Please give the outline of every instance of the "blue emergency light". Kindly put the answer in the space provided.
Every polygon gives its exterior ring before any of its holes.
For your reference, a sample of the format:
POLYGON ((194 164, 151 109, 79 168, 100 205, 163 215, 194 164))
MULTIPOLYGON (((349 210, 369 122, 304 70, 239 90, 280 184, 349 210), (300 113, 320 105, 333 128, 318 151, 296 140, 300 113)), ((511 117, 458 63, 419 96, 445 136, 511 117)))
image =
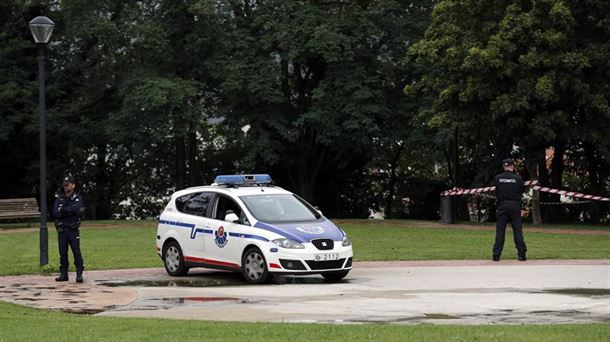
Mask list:
POLYGON ((237 185, 260 184, 271 184, 272 180, 269 174, 254 174, 252 175, 220 175, 215 178, 214 182, 219 185, 237 185))

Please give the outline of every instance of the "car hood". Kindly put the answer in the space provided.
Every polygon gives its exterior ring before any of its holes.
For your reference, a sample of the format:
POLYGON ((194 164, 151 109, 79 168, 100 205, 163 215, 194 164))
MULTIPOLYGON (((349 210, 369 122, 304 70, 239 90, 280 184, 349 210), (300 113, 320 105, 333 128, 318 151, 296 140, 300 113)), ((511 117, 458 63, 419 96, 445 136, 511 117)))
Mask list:
POLYGON ((322 222, 305 222, 283 223, 273 223, 257 222, 254 227, 270 231, 302 243, 306 243, 316 239, 330 239, 336 241, 341 241, 345 235, 344 232, 330 221, 324 218, 322 222))

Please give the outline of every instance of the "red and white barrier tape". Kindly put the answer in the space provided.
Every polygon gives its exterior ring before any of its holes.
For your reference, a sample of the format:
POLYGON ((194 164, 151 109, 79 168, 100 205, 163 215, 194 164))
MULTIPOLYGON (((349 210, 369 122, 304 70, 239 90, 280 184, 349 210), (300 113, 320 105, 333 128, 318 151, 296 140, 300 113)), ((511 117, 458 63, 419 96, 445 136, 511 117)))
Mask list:
MULTIPOLYGON (((606 197, 585 194, 576 192, 557 189, 539 186, 537 185, 538 181, 534 180, 524 182, 524 186, 531 186, 535 190, 572 197, 580 198, 590 200, 610 202, 610 198, 606 197)), ((441 196, 450 196, 491 192, 495 190, 494 186, 490 187, 486 187, 469 189, 463 189, 455 188, 441 193, 441 196)))
MULTIPOLYGON (((473 194, 487 192, 491 192, 495 191, 495 186, 490 186, 492 187, 487 187, 468 189, 454 188, 441 193, 441 196, 450 196, 468 194, 473 194)), ((538 183, 537 179, 532 181, 528 181, 524 182, 524 186, 532 186, 537 184, 538 183)))
POLYGON ((590 195, 576 192, 562 190, 545 187, 540 186, 536 185, 531 188, 539 191, 562 195, 572 197, 580 198, 590 200, 603 201, 610 202, 610 198, 599 196, 590 195))

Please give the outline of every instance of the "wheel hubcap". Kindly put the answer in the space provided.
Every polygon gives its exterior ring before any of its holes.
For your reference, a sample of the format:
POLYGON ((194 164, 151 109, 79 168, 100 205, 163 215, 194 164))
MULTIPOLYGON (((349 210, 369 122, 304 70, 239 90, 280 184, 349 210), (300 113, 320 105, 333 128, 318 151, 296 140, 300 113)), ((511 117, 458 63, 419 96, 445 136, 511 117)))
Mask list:
POLYGON ((167 267, 171 272, 175 272, 178 268, 180 263, 179 254, 179 252, 175 246, 171 246, 167 249, 166 253, 165 262, 167 267))
POLYGON ((265 267, 264 262, 264 258, 258 253, 255 252, 250 254, 246 257, 245 268, 246 273, 250 279, 254 280, 258 279, 263 275, 265 267))

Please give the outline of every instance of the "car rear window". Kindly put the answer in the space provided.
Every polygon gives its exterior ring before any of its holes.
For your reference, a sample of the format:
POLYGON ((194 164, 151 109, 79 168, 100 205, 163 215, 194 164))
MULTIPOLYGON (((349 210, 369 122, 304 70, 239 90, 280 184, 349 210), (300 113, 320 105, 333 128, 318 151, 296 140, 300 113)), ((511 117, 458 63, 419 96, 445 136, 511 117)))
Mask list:
POLYGON ((209 205, 211 204, 214 194, 207 192, 202 192, 200 193, 194 193, 181 196, 175 199, 175 203, 177 210, 184 213, 193 215, 202 216, 207 216, 208 212, 209 205))

